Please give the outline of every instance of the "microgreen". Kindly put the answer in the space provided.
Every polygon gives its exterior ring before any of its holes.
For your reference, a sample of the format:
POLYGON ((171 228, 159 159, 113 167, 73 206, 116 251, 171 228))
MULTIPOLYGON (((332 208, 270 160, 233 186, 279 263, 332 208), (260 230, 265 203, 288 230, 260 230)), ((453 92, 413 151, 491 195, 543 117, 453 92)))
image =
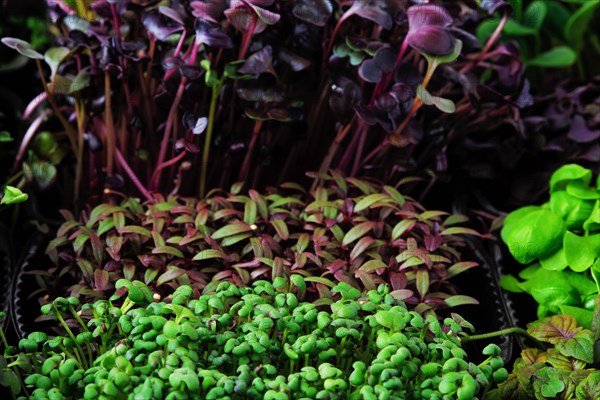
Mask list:
MULTIPOLYGON (((500 53, 493 53, 500 31, 481 50, 471 32, 480 21, 476 2, 461 2, 459 9, 436 4, 401 6, 398 2, 321 0, 284 2, 260 0, 220 1, 195 0, 190 2, 168 1, 160 3, 125 1, 96 5, 62 2, 51 3, 53 42, 45 52, 20 39, 5 37, 3 43, 36 63, 44 92, 27 107, 26 117, 32 117, 31 129, 20 145, 24 156, 47 121, 58 148, 74 162, 74 204, 116 201, 123 194, 139 193, 148 201, 159 202, 154 193, 179 193, 203 197, 213 187, 225 188, 241 180, 251 187, 261 187, 301 177, 303 171, 316 170, 326 174, 332 166, 354 176, 367 173, 390 182, 409 166, 412 171, 445 171, 436 154, 444 154, 448 140, 441 132, 461 124, 474 113, 485 114, 497 107, 497 102, 483 104, 471 98, 480 86, 495 92, 498 79, 485 76, 507 67, 500 53), (423 149, 416 147, 426 135, 435 136, 423 149)), ((70 180, 71 166, 52 159, 53 176, 44 187, 70 180)), ((504 86, 511 92, 520 93, 524 83, 520 76, 504 86)), ((14 165, 18 170, 26 160, 20 155, 14 165)), ((491 114, 490 126, 498 120, 491 114)))
POLYGON ((235 399, 324 398, 373 399, 381 397, 400 399, 417 394, 426 397, 471 399, 487 390, 494 381, 502 382, 507 375, 496 347, 487 347, 483 353, 489 357, 481 364, 470 363, 458 337, 467 323, 456 314, 442 324, 433 316, 423 317, 392 296, 388 286, 382 285, 364 294, 344 283, 333 287, 333 291, 341 294, 341 299, 322 308, 310 303, 299 302, 294 293, 265 281, 255 281, 252 287, 239 288, 227 282, 220 283, 213 292, 194 297, 194 288, 185 285, 178 287, 171 297, 171 302, 155 302, 138 296, 135 289, 150 290, 142 284, 123 280, 118 286, 126 288, 125 293, 116 292, 111 301, 101 300, 87 305, 79 311, 94 317, 86 323, 78 319, 80 333, 72 341, 75 332, 64 323, 64 314, 78 303, 72 298, 59 298, 43 308, 54 313, 69 334, 52 338, 37 332, 20 341, 18 351, 8 349, 0 360, 0 382, 10 388, 14 398, 113 398, 142 397, 146 399, 193 397, 212 399, 224 397, 235 399))
MULTIPOLYGON (((594 367, 598 365, 598 354, 597 350, 600 338, 598 334, 598 326, 594 327, 594 331, 582 328, 571 315, 556 315, 539 320, 528 325, 527 332, 530 336, 548 348, 529 348, 522 350, 520 358, 515 361, 513 369, 504 382, 500 383, 499 387, 488 392, 483 399, 528 398, 548 399, 552 398, 571 397, 583 399, 592 399, 596 397, 600 386, 600 374, 594 367)), ((600 315, 597 310, 595 319, 600 315)))
POLYGON ((358 293, 364 288, 373 289, 382 283, 390 283, 396 297, 425 313, 441 308, 476 303, 475 299, 457 293, 451 283, 452 278, 477 265, 461 258, 457 250, 464 246, 463 235, 479 235, 475 230, 459 225, 466 217, 425 209, 413 199, 402 194, 394 187, 356 179, 347 179, 335 171, 332 175, 319 175, 326 185, 306 194, 298 185, 285 184, 264 194, 250 189, 248 193, 212 191, 203 201, 173 196, 156 203, 142 203, 130 198, 119 205, 101 204, 88 213, 82 213, 79 221, 70 217, 62 225, 45 251, 61 270, 65 268, 77 283, 69 289, 70 296, 106 298, 113 289, 123 290, 117 279, 139 280, 153 289, 145 296, 167 296, 180 285, 187 284, 198 290, 212 290, 219 282, 228 281, 244 287, 262 279, 280 280, 281 285, 287 285, 302 300, 327 302, 339 295, 329 290, 340 281, 358 293))
POLYGON ((550 200, 542 206, 527 206, 514 211, 506 217, 501 233, 503 241, 508 245, 510 253, 522 264, 531 264, 518 275, 526 282, 520 282, 512 276, 505 276, 501 281, 502 286, 507 290, 530 293, 539 304, 538 316, 543 317, 552 314, 569 314, 575 317, 580 324, 589 328, 592 320, 593 301, 588 301, 600 292, 600 270, 598 270, 600 257, 600 226, 598 222, 600 217, 600 189, 592 179, 592 174, 590 170, 576 164, 568 164, 555 171, 549 181, 550 200))

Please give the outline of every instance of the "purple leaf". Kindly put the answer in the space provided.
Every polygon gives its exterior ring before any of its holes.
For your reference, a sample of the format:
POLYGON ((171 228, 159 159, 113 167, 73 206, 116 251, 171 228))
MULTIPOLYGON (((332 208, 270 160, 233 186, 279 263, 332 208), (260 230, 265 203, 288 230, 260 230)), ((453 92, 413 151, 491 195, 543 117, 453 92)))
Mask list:
POLYGON ((237 29, 243 32, 248 32, 254 23, 253 34, 261 33, 268 25, 272 25, 278 22, 280 18, 280 15, 260 7, 258 5, 264 6, 273 4, 273 2, 269 0, 232 0, 230 8, 225 11, 225 15, 228 21, 237 29))
POLYGON ((160 6, 158 10, 163 15, 167 17, 181 25, 184 26, 185 24, 186 11, 180 3, 172 2, 169 7, 164 6, 160 6))
POLYGON ((370 59, 363 62, 359 68, 358 72, 360 77, 367 82, 376 83, 382 78, 382 71, 377 65, 374 60, 370 59))
POLYGON ((396 57, 394 51, 389 47, 380 47, 376 52, 373 58, 373 60, 379 69, 384 73, 390 72, 393 68, 395 63, 395 59, 396 57))
POLYGON ((590 130, 587 126, 585 119, 579 115, 575 115, 572 121, 570 129, 568 133, 568 138, 576 142, 581 143, 589 143, 594 141, 600 138, 600 130, 590 130))
POLYGON ((167 21, 165 17, 156 10, 152 10, 144 15, 142 19, 142 22, 146 29, 150 33, 159 40, 162 41, 166 40, 168 37, 174 33, 182 31, 184 28, 178 25, 170 25, 167 21))
POLYGON ((385 2, 380 0, 356 0, 341 18, 342 21, 353 15, 357 15, 373 22, 388 30, 392 28, 393 24, 392 18, 388 12, 383 9, 385 6, 385 2))
POLYGON ((220 27, 216 26, 197 18, 194 25, 196 33, 196 38, 195 40, 199 43, 205 44, 212 47, 225 48, 230 48, 234 46, 230 38, 220 27))
POLYGON ((451 53, 454 48, 454 40, 448 28, 452 22, 452 18, 444 8, 436 5, 419 5, 410 7, 407 12, 409 24, 409 30, 406 38, 409 45, 419 51, 435 55, 446 55, 451 53))
POLYGON ((296 2, 292 11, 293 15, 299 19, 314 25, 322 27, 326 25, 333 12, 333 6, 330 0, 300 0, 296 2))
POLYGON ((301 71, 309 67, 311 64, 310 60, 302 57, 284 48, 279 51, 279 59, 284 62, 288 64, 292 69, 292 70, 296 72, 301 71))
POLYGON ((498 10, 506 7, 509 12, 512 8, 512 5, 508 2, 505 0, 481 0, 480 7, 486 10, 490 15, 495 13, 498 10))
POLYGON ((247 74, 259 75, 266 72, 270 73, 275 75, 272 64, 272 48, 269 44, 260 50, 254 53, 246 60, 242 66, 238 71, 242 73, 247 74))
POLYGON ((224 0, 203 0, 199 1, 193 1, 190 3, 192 8, 192 15, 204 21, 210 22, 214 24, 219 24, 221 17, 226 9, 227 7, 227 2, 224 0))

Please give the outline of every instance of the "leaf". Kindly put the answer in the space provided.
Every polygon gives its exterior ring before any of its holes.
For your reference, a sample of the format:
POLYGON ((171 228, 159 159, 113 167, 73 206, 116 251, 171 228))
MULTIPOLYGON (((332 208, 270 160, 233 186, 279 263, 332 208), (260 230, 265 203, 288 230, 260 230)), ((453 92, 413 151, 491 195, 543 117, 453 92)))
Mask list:
POLYGON ((295 17, 301 20, 320 27, 325 26, 333 12, 333 5, 331 0, 299 0, 295 2, 292 12, 295 17))
POLYGON ((231 246, 235 244, 252 236, 252 233, 241 233, 243 234, 239 234, 231 236, 225 237, 221 242, 221 246, 226 247, 231 246))
POLYGON ((577 400, 592 400, 600 391, 600 371, 594 371, 589 375, 582 381, 577 385, 575 392, 577 400))
POLYGON ((51 76, 54 76, 56 74, 58 67, 65 58, 69 53, 69 49, 65 47, 52 47, 47 50, 44 55, 44 59, 50 68, 51 70, 51 76))
POLYGON ((157 246, 159 247, 155 247, 152 251, 152 254, 169 254, 179 258, 185 258, 184 254, 178 249, 174 247, 170 246, 157 246))
POLYGON ((359 270, 369 273, 376 271, 377 269, 390 267, 388 265, 380 260, 374 259, 375 260, 370 260, 365 263, 360 267, 359 266, 359 270))
MULTIPOLYGON (((575 197, 564 190, 558 190, 551 193, 550 200, 550 209, 554 212, 562 217, 565 223, 567 229, 581 229, 586 219, 589 217, 593 210, 594 206, 594 202, 590 200, 585 200, 575 197)), ((572 183, 571 181, 568 186, 572 183)))
POLYGON ((31 59, 44 59, 44 56, 32 48, 28 42, 17 38, 5 37, 1 39, 2 43, 11 48, 17 51, 24 56, 31 59))
POLYGON ((481 236, 481 234, 473 229, 461 227, 449 227, 451 228, 447 228, 441 232, 441 235, 450 235, 463 234, 467 234, 477 236, 481 236))
POLYGON ((425 296, 429 289, 429 273, 428 271, 423 269, 419 269, 416 273, 416 284, 418 292, 420 296, 420 299, 423 300, 425 296))
POLYGON ((591 213, 588 219, 583 223, 583 227, 587 234, 593 231, 600 231, 600 200, 597 200, 591 213))
POLYGON ((415 220, 408 219, 404 219, 396 224, 393 229, 392 232, 391 236, 392 240, 396 240, 402 236, 405 232, 410 231, 415 224, 417 224, 415 220))
POLYGON ((106 270, 102 270, 98 269, 94 271, 94 281, 96 289, 100 291, 104 291, 109 289, 109 283, 110 279, 109 274, 106 270))
POLYGON ((241 233, 245 232, 252 231, 252 228, 248 225, 244 223, 239 222, 237 223, 233 223, 225 226, 219 229, 211 235, 211 238, 216 240, 224 238, 228 236, 232 236, 241 233))
POLYGON ((390 197, 386 194, 376 193, 377 194, 372 194, 365 197, 356 203, 354 210, 355 212, 359 212, 371 207, 377 203, 389 204, 391 201, 390 197))
POLYGON ((593 316, 593 312, 589 310, 583 308, 566 305, 561 305, 559 306, 561 314, 569 315, 575 318, 578 325, 586 329, 590 329, 592 324, 593 316))
POLYGON ((7 204, 7 205, 20 203, 25 202, 28 198, 28 194, 24 193, 19 189, 15 187, 8 185, 4 187, 4 191, 2 199, 0 199, 0 204, 7 204))
POLYGON ((443 300, 451 307, 454 307, 462 305, 471 304, 476 305, 480 303, 474 298, 470 296, 462 295, 455 295, 449 297, 443 300))
POLYGON ((347 246, 354 241, 360 238, 370 231, 374 227, 376 223, 371 221, 367 221, 359 224, 354 227, 347 232, 343 237, 342 246, 347 246))
POLYGON ((545 2, 540 0, 536 0, 531 3, 526 9, 523 17, 523 21, 525 25, 539 31, 543 23, 547 13, 547 8, 545 2))
POLYGON ((544 367, 535 372, 535 377, 538 378, 532 381, 536 392, 536 398, 556 398, 558 394, 564 391, 566 386, 565 381, 569 381, 566 375, 569 372, 554 368, 544 367))
POLYGON ((118 230, 119 234, 132 233, 144 236, 151 237, 152 235, 150 231, 142 227, 138 226, 128 225, 130 226, 124 226, 123 228, 119 229, 118 230))
POLYGON ((434 96, 429 93, 422 85, 418 85, 416 93, 420 100, 426 105, 433 105, 441 111, 447 113, 452 113, 455 111, 455 107, 454 103, 450 100, 439 97, 434 96))
POLYGON ((528 333, 537 340, 550 343, 556 345, 559 343, 572 338, 581 331, 581 328, 577 326, 577 322, 572 316, 566 315, 555 315, 528 324, 527 329, 528 333))
POLYGON ((524 207, 512 212, 505 218, 504 225, 501 231, 501 238, 508 246, 511 253, 516 260, 522 264, 528 264, 539 258, 545 258, 556 252, 561 246, 565 230, 564 224, 562 218, 553 212, 537 206, 524 207))
POLYGON ((566 23, 564 33, 567 40, 578 52, 585 44, 584 36, 589 30, 589 26, 597 7, 600 6, 600 2, 596 1, 588 1, 575 11, 566 23))
POLYGON ((584 184, 589 185, 592 177, 592 171, 577 164, 568 164, 561 167, 552 174, 550 181, 550 193, 559 190, 565 190, 568 183, 572 181, 582 181, 584 184))
POLYGON ((174 280, 185 274, 186 270, 173 266, 169 266, 167 271, 160 275, 157 281, 157 286, 160 286, 166 283, 174 280))
POLYGON ((252 225, 255 223, 257 215, 257 205, 255 201, 251 199, 245 203, 244 218, 244 222, 248 225, 252 225))
POLYGON ((225 254, 222 251, 213 249, 206 249, 208 250, 203 250, 197 253, 192 259, 194 261, 201 261, 209 259, 220 258, 222 259, 225 258, 225 254))
POLYGON ((568 265, 568 263, 565 254, 564 248, 562 248, 550 256, 545 258, 541 258, 540 263, 545 270, 554 271, 560 271, 565 269, 568 265))
POLYGON ((448 279, 479 265, 478 263, 474 262, 460 262, 455 264, 454 264, 448 268, 446 274, 445 279, 448 279))
POLYGON ((581 237, 569 231, 567 231, 564 236, 564 241, 563 243, 566 259, 571 269, 577 272, 581 272, 591 267, 597 257, 600 257, 600 234, 595 234, 581 237))
POLYGON ((376 240, 369 236, 365 236, 367 237, 362 237, 355 245, 352 250, 350 254, 350 260, 351 264, 355 260, 367 250, 375 241, 376 240))
POLYGON ((326 278, 322 277, 313 277, 309 276, 304 278, 305 282, 313 282, 322 284, 327 286, 330 288, 334 288, 336 284, 332 281, 326 278))
POLYGON ((579 181, 572 181, 567 184, 566 189, 567 193, 579 199, 590 200, 595 200, 600 198, 600 192, 594 188, 592 188, 586 184, 582 181, 578 180, 579 181))
POLYGON ((509 19, 506 24, 504 28, 504 33, 508 36, 522 37, 523 36, 532 36, 537 34, 537 30, 528 26, 521 24, 513 19, 509 19))
POLYGON ((577 55, 570 47, 564 46, 557 46, 550 50, 538 55, 534 58, 525 62, 527 66, 535 66, 547 68, 563 68, 571 66, 576 63, 577 55))
POLYGON ((272 220, 271 223, 272 225, 275 229, 277 233, 282 240, 287 240, 289 237, 289 232, 288 227, 284 220, 272 220))

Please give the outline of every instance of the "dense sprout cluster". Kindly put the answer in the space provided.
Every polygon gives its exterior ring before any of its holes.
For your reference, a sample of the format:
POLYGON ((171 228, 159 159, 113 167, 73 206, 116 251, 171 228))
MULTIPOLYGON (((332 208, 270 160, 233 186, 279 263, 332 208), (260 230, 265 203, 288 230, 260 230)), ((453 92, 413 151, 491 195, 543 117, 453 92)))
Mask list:
MULTIPOLYGON (((83 306, 82 319, 92 318, 86 324, 80 319, 80 333, 67 329, 68 335, 50 339, 43 333, 33 333, 19 343, 20 354, 9 348, 2 364, 18 365, 25 376, 23 386, 12 372, 15 392, 29 393, 33 399, 83 398, 88 399, 279 399, 302 398, 327 399, 474 399, 494 382, 501 382, 508 376, 496 345, 490 345, 483 352, 489 357, 479 365, 469 362, 459 340, 464 328, 473 327, 456 314, 441 323, 433 316, 424 318, 393 297, 385 284, 364 294, 342 282, 333 289, 341 294, 341 299, 324 308, 299 301, 290 288, 303 282, 298 275, 291 283, 280 277, 273 282, 255 281, 252 287, 239 288, 227 282, 220 283, 215 292, 194 298, 194 290, 189 286, 180 286, 167 301, 154 302, 149 289, 141 282, 119 281, 118 286, 126 288, 128 296, 121 306, 115 306, 118 296, 83 306)), ((44 307, 44 312, 53 313, 62 321, 65 314, 76 314, 77 298, 59 298, 44 307)))
POLYGON ((252 190, 243 195, 234 187, 231 194, 213 190, 204 200, 175 197, 159 197, 157 203, 142 203, 130 198, 118 205, 102 204, 77 220, 69 214, 46 251, 57 265, 50 272, 61 272, 57 295, 64 294, 64 286, 74 284, 69 290, 72 296, 106 297, 120 278, 139 279, 164 296, 181 284, 187 284, 199 290, 212 289, 221 281, 230 281, 242 287, 258 279, 272 279, 297 273, 303 275, 308 283, 307 292, 296 293, 301 300, 331 299, 331 288, 338 282, 345 282, 357 288, 375 289, 381 283, 389 283, 395 296, 423 312, 445 307, 476 303, 475 299, 459 294, 450 282, 451 278, 477 265, 463 260, 460 251, 464 246, 464 234, 479 235, 476 231, 460 225, 468 220, 465 216, 427 210, 415 200, 400 193, 397 188, 407 181, 392 186, 351 178, 336 174, 321 176, 328 184, 308 193, 298 185, 290 184, 262 193, 252 190))

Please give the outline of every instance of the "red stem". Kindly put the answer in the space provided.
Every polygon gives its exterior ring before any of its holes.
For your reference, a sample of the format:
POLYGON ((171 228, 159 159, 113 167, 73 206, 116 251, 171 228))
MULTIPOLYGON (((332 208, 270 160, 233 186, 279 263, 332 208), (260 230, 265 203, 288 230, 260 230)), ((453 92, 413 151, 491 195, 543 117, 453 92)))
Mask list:
POLYGON ((148 190, 144 186, 140 181, 126 161, 120 151, 116 148, 116 152, 117 160, 120 165, 125 171, 134 184, 138 189, 144 196, 148 201, 154 202, 154 199, 148 190))
POLYGON ((250 164, 252 157, 253 152, 261 130, 263 122, 262 120, 255 120, 255 124, 254 128, 249 145, 248 150, 244 159, 240 174, 240 181, 245 181, 248 175, 250 164))
POLYGON ((253 18, 251 24, 248 30, 248 31, 243 34, 243 40, 242 45, 239 52, 238 59, 239 60, 240 60, 244 59, 247 51, 249 47, 251 38, 254 33, 254 32, 258 18, 259 17, 255 14, 254 13, 253 18))
POLYGON ((486 44, 478 56, 473 62, 469 63, 462 68, 460 72, 461 74, 465 74, 478 65, 480 61, 484 59, 486 55, 494 44, 499 38, 508 20, 509 14, 505 9, 502 19, 492 35, 488 40, 486 44))
MULTIPOLYGON (((181 101, 187 80, 186 76, 183 76, 174 100, 170 109, 161 144, 157 161, 157 165, 161 165, 164 163, 166 156, 168 144, 171 136, 171 132, 177 112, 178 107, 181 101)), ((194 41, 189 61, 190 64, 193 65, 197 55, 200 42, 194 41)), ((151 183, 151 187, 155 190, 159 187, 162 169, 158 169, 158 173, 151 183)))

